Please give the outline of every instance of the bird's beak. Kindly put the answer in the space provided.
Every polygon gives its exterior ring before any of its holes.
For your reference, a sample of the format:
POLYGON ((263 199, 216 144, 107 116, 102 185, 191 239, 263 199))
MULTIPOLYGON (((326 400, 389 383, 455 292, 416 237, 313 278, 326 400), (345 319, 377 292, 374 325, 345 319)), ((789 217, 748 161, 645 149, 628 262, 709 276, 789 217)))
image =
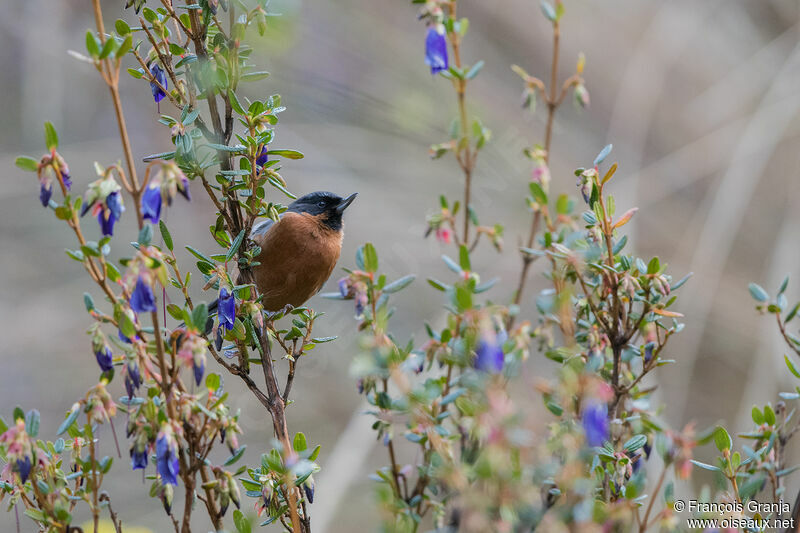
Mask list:
POLYGON ((338 214, 342 214, 345 210, 355 199, 358 193, 354 193, 349 196, 341 201, 335 209, 338 214))

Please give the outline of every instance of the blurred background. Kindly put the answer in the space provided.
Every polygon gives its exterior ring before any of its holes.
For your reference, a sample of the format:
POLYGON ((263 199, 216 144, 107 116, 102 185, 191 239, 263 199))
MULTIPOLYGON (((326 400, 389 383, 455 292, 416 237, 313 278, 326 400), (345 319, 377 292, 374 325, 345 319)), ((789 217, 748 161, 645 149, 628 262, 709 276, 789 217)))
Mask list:
MULTIPOLYGON (((590 109, 579 112, 567 101, 556 116, 551 164, 555 189, 575 194, 573 168, 587 165, 606 143, 614 143, 612 157, 621 164, 612 186, 619 212, 634 205, 641 209, 630 226, 636 252, 646 258, 658 254, 675 278, 694 271, 675 308, 686 315, 687 329, 673 340, 666 355, 678 361, 660 373, 659 389, 665 417, 676 428, 694 420, 700 428, 724 420, 730 429, 748 430, 751 404, 772 401, 792 384, 778 382, 784 350, 773 322, 755 313, 746 285, 755 280, 774 293, 785 274, 800 274, 799 108, 800 56, 797 0, 624 0, 597 2, 566 1, 560 65, 563 79, 572 72, 579 52, 586 52, 590 109)), ((342 266, 352 266, 354 250, 367 240, 377 244, 383 269, 391 278, 410 273, 447 279, 438 242, 423 239, 426 214, 436 207, 438 192, 460 196, 460 175, 453 160, 429 161, 426 147, 444 139, 456 105, 448 81, 431 77, 423 61, 425 29, 408 1, 342 0, 322 2, 280 0, 270 6, 278 14, 264 39, 251 38, 258 64, 273 75, 249 87, 251 97, 281 93, 285 106, 274 147, 300 149, 307 158, 286 164, 282 173, 297 194, 323 189, 360 195, 347 214, 342 266)), ((97 378, 81 296, 88 284, 81 267, 63 255, 73 236, 38 204, 36 179, 12 166, 16 154, 40 155, 43 150, 43 121, 54 122, 78 192, 94 179, 92 161, 111 164, 122 157, 109 96, 92 67, 67 56, 66 49, 83 50, 85 32, 93 23, 88 0, 0 0, 0 121, 0 166, 5 174, 0 194, 0 412, 7 420, 15 404, 42 411, 43 436, 52 438, 66 410, 97 378)), ((500 276, 492 298, 509 299, 521 263, 515 249, 529 221, 523 202, 530 170, 521 148, 543 139, 543 108, 533 115, 520 110, 521 81, 508 67, 515 62, 542 79, 549 74, 551 30, 534 0, 460 0, 459 13, 471 22, 463 54, 466 63, 485 60, 485 68, 469 88, 469 106, 495 134, 479 160, 473 201, 483 223, 506 224, 506 250, 501 256, 484 246, 473 263, 485 278, 500 276)), ((315 531, 347 532, 373 529, 377 522, 368 474, 385 460, 383 447, 374 445, 348 366, 354 352, 352 306, 316 298, 310 304, 326 314, 316 333, 346 338, 320 347, 301 363, 294 389, 298 402, 288 409, 290 430, 301 430, 323 449, 313 512, 315 531)), ((160 125, 147 83, 123 75, 123 95, 135 153, 142 156, 170 149, 169 132, 160 125)), ((167 531, 160 504, 128 469, 126 449, 108 484, 124 522, 167 531)), ((423 339, 422 323, 443 321, 440 295, 420 280, 397 297, 396 336, 423 339)), ((178 200, 166 217, 175 239, 208 251, 215 249, 207 230, 214 210, 198 190, 191 205, 178 200)), ((241 409, 248 460, 256 461, 272 433, 266 414, 237 380, 226 378, 226 386, 241 409)), ((543 285, 535 267, 523 309, 535 320, 533 297, 543 285)), ((128 255, 123 242, 135 235, 129 209, 113 254, 128 255)), ((549 375, 554 363, 537 354, 528 361, 530 375, 549 375)), ((123 15, 124 0, 103 1, 107 25, 123 15)), ((800 279, 794 279, 788 292, 790 302, 800 297, 800 279)), ((13 514, 1 513, 0 530, 11 531, 13 514)), ((112 441, 105 435, 103 453, 114 454, 112 441)), ((161 111, 176 114, 165 100, 161 111)), ((335 290, 336 274, 326 290, 335 290)))

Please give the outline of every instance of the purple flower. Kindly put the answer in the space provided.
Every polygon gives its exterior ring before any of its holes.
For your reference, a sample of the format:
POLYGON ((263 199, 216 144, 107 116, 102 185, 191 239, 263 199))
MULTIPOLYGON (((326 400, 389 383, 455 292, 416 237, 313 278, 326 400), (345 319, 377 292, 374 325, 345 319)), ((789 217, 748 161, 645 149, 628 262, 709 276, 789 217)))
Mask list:
POLYGON ((128 396, 130 398, 134 397, 136 392, 143 382, 138 365, 134 362, 130 361, 127 366, 127 372, 125 378, 125 385, 128 396))
POLYGON ((52 183, 50 180, 40 181, 40 193, 39 197, 41 202, 44 207, 48 206, 53 191, 52 187, 52 183))
POLYGON ((155 182, 148 185, 143 194, 141 200, 141 205, 143 218, 150 221, 155 224, 159 222, 162 203, 162 198, 160 184, 155 182))
POLYGON ((584 409, 582 415, 582 424, 586 437, 586 441, 591 447, 602 446, 605 440, 607 440, 609 432, 608 415, 608 409, 606 403, 590 402, 584 409))
POLYGON ((368 303, 368 296, 366 291, 358 291, 355 296, 355 309, 357 317, 361 317, 364 313, 364 311, 368 303))
POLYGON ((131 448, 130 451, 132 470, 141 469, 146 469, 148 462, 148 456, 147 452, 146 447, 139 449, 135 443, 131 448))
POLYGON ((340 293, 343 298, 348 298, 350 295, 352 285, 351 281, 349 277, 343 277, 338 282, 338 286, 340 293))
POLYGON ((202 380, 204 373, 204 368, 205 364, 204 359, 195 357, 193 363, 193 371, 196 383, 199 386, 202 380))
POLYGON ((645 364, 649 364, 652 359, 654 350, 655 344, 654 342, 650 342, 645 345, 644 358, 644 362, 645 364))
POLYGON ((113 369, 113 365, 112 354, 110 350, 107 346, 100 346, 95 352, 95 356, 98 364, 103 372, 107 372, 113 369))
POLYGON ((148 283, 144 280, 142 276, 139 276, 136 283, 134 290, 130 298, 130 307, 137 313, 156 311, 155 298, 152 289, 148 283))
POLYGON ((502 372, 504 364, 504 355, 501 344, 497 339, 489 340, 482 338, 476 351, 476 357, 474 361, 474 367, 480 371, 495 374, 502 372))
POLYGON ((72 183, 70 173, 66 163, 61 160, 59 168, 61 178, 66 189, 70 191, 72 183))
POLYGON ((266 145, 264 145, 257 159, 256 160, 256 165, 260 168, 264 166, 269 160, 268 154, 268 150, 266 145))
POLYGON ((177 485, 177 478, 180 469, 178 455, 177 444, 171 431, 166 431, 162 430, 159 435, 156 444, 157 470, 162 479, 162 482, 166 484, 177 485))
POLYGON ((215 342, 214 340, 216 350, 219 351, 221 350, 223 344, 224 328, 221 324, 217 329, 215 335, 215 342))
POLYGON ((315 485, 313 478, 313 476, 309 476, 303 484, 303 489, 305 493, 307 499, 309 503, 313 503, 314 499, 315 485))
POLYGON ((448 68, 448 60, 447 43, 443 32, 438 31, 436 27, 432 26, 428 29, 425 45, 425 63, 431 68, 431 74, 436 74, 448 68))
POLYGON ((191 197, 189 189, 189 182, 187 176, 181 176, 177 184, 177 190, 187 201, 191 201, 191 197))
POLYGON ((32 464, 31 463, 31 458, 27 455, 17 459, 15 463, 17 473, 19 474, 22 485, 26 482, 30 474, 32 464))
POLYGON ((98 219, 102 232, 104 236, 112 236, 115 222, 120 219, 121 215, 124 210, 120 196, 118 191, 114 191, 109 193, 105 200, 105 207, 99 210, 98 219))
POLYGON ((161 87, 154 82, 150 81, 151 91, 154 99, 157 104, 167 95, 161 88, 168 89, 168 84, 166 76, 162 68, 157 64, 155 64, 149 69, 154 79, 160 83, 161 87))
POLYGON ((236 316, 236 305, 234 296, 227 288, 223 287, 220 290, 218 301, 219 319, 219 325, 226 328, 229 331, 233 329, 236 316))

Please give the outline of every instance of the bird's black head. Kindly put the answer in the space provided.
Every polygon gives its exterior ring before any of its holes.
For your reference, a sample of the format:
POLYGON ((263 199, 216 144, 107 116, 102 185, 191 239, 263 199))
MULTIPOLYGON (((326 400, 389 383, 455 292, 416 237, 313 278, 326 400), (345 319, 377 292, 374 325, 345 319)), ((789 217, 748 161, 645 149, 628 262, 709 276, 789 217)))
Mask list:
POLYGON ((345 199, 333 193, 324 191, 317 191, 301 197, 296 200, 288 206, 288 211, 299 213, 306 213, 319 218, 321 222, 333 230, 338 231, 342 229, 342 215, 344 211, 353 201, 357 195, 357 192, 352 194, 345 199))

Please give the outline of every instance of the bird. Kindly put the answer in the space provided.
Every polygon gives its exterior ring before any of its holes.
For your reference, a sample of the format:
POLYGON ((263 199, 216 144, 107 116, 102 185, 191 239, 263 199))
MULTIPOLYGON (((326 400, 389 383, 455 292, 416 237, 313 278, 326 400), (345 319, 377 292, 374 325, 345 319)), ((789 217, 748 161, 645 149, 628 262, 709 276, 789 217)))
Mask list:
MULTIPOLYGON (((356 198, 357 192, 344 198, 328 191, 318 191, 304 195, 292 202, 276 221, 272 219, 263 220, 253 226, 250 237, 260 247, 260 251, 254 258, 253 271, 256 285, 264 310, 272 313, 301 306, 321 289, 330 276, 339 258, 343 240, 343 213, 356 198)), ((214 317, 219 313, 219 298, 207 305, 208 315, 204 333, 209 336, 214 330, 214 317)), ((185 323, 181 323, 176 330, 178 346, 182 343, 185 323)), ((230 277, 241 284, 239 272, 234 266, 230 277)), ((215 343, 218 350, 221 346, 222 336, 218 328, 215 343)))
POLYGON ((343 239, 343 213, 356 198, 357 192, 343 198, 328 191, 317 191, 305 195, 292 202, 277 220, 267 219, 256 224, 251 230, 251 239, 262 249, 254 259, 258 264, 253 268, 256 287, 262 298, 261 302, 265 310, 275 312, 290 306, 300 307, 321 289, 332 273, 340 255, 343 239))

